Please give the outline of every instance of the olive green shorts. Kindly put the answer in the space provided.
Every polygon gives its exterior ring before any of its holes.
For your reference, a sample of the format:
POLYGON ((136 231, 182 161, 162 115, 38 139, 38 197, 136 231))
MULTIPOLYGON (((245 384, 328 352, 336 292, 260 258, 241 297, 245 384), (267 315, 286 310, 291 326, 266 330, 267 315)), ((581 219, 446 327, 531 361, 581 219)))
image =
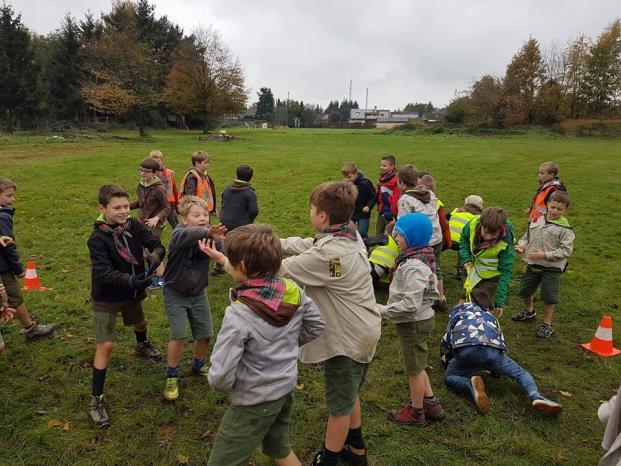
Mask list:
POLYGON ((363 385, 367 375, 369 363, 361 363, 345 356, 336 356, 325 361, 324 369, 326 406, 329 414, 335 416, 343 416, 351 413, 359 392, 363 385))
POLYGON ((93 316, 95 339, 96 343, 111 342, 116 341, 116 315, 120 312, 123 318, 123 322, 125 326, 133 325, 141 322, 145 320, 144 314, 141 301, 135 300, 127 300, 118 302, 100 302, 94 301, 92 304, 94 313, 93 316))
POLYGON ((406 373, 409 376, 415 375, 423 371, 427 367, 428 361, 428 340, 435 325, 435 316, 428 319, 420 321, 396 323, 396 329, 400 341, 401 353, 406 373))
POLYGON ((13 309, 24 303, 23 295, 18 281, 15 275, 11 272, 5 272, 0 275, 0 282, 4 283, 5 290, 7 294, 9 304, 13 309))
POLYGON ((535 295, 537 287, 541 284, 540 296, 543 304, 557 304, 559 300, 560 279, 561 273, 560 269, 557 271, 544 270, 534 266, 528 265, 522 278, 519 292, 519 296, 523 298, 535 295))
POLYGON ((287 457, 291 451, 290 432, 290 422, 293 406, 293 391, 278 400, 266 402, 251 406, 240 406, 230 405, 222 418, 211 452, 208 464, 216 466, 231 465, 247 465, 256 448, 261 444, 263 453, 273 458, 280 459, 287 457))

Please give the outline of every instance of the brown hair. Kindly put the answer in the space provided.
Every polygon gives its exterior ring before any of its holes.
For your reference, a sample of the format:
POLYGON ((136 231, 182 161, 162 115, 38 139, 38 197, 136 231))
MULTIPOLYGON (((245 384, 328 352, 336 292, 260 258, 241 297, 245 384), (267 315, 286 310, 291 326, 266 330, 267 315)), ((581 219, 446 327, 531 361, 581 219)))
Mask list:
POLYGON ((349 162, 343 165, 341 172, 343 176, 346 176, 350 174, 354 174, 358 172, 358 170, 356 166, 353 162, 349 162))
POLYGON ((432 175, 431 172, 424 170, 420 170, 418 173, 419 178, 421 178, 428 175, 430 176, 432 175))
POLYGON ((566 208, 569 207, 570 202, 570 198, 567 192, 560 190, 559 190, 552 192, 547 202, 553 201, 558 202, 564 204, 566 208))
POLYGON ((150 157, 147 157, 141 161, 140 166, 141 167, 145 169, 155 171, 153 172, 160 171, 162 168, 160 164, 157 160, 156 160, 150 157))
POLYGON ((101 206, 106 207, 110 201, 114 197, 120 197, 124 198, 129 199, 128 193, 119 185, 106 184, 100 187, 98 197, 98 201, 101 206))
POLYGON ((415 166, 411 164, 407 164, 399 167, 397 171, 397 177, 399 181, 409 187, 415 187, 418 183, 418 172, 415 166))
POLYGON ((11 180, 7 178, 4 178, 0 177, 0 193, 4 192, 5 190, 10 189, 12 188, 16 190, 17 189, 17 185, 11 180))
POLYGON ((243 262, 245 274, 250 278, 274 277, 280 269, 283 253, 280 240, 269 224, 249 224, 236 228, 225 235, 224 245, 226 254, 231 265, 237 267, 243 262))
POLYGON ((555 162, 545 162, 541 164, 539 168, 543 168, 548 172, 546 173, 552 174, 557 177, 559 170, 559 165, 555 162))
POLYGON ((238 180, 243 181, 250 182, 253 176, 253 170, 249 165, 245 164, 238 166, 236 170, 236 176, 238 180))
POLYGON ((190 195, 188 196, 184 196, 180 202, 179 201, 178 210, 180 216, 185 217, 187 216, 192 206, 196 205, 202 207, 208 211, 209 206, 206 200, 195 196, 190 195))
POLYGON ((506 212, 502 208, 496 207, 489 207, 483 211, 480 217, 479 224, 481 227, 485 227, 489 233, 498 232, 502 231, 507 220, 506 212))
POLYGON ((204 151, 196 151, 192 153, 191 160, 193 166, 200 162, 209 161, 209 157, 210 158, 208 153, 204 151))
POLYGON ((432 175, 428 174, 425 175, 419 178, 419 184, 421 184, 425 186, 431 191, 435 193, 436 191, 436 184, 435 180, 432 175))
POLYGON ((391 155, 385 155, 381 157, 381 160, 385 160, 387 161, 394 166, 395 164, 396 166, 396 160, 395 156, 391 155))
POLYGON ((356 186, 351 183, 345 182, 326 182, 317 186, 313 191, 309 200, 309 204, 315 207, 317 212, 325 212, 328 216, 331 224, 340 224, 350 221, 353 214, 358 191, 356 186))

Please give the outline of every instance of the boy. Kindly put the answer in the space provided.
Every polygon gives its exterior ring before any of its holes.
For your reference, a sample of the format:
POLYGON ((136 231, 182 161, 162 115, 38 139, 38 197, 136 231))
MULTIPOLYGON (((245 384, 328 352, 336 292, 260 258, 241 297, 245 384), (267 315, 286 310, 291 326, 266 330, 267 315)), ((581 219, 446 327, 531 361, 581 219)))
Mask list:
POLYGON ((460 304, 450 310, 448 324, 441 343, 442 360, 446 366, 445 383, 454 390, 470 396, 481 414, 486 414, 489 409, 489 400, 482 377, 474 374, 481 371, 489 371, 492 376, 505 376, 516 380, 531 399, 531 406, 538 412, 549 415, 557 414, 562 411, 562 406, 542 396, 532 376, 508 356, 506 343, 497 320, 491 312, 494 304, 486 291, 474 288, 471 294, 471 302, 460 304))
MULTIPOLYGON (((141 178, 137 186, 137 200, 130 204, 130 209, 140 209, 139 216, 140 221, 159 239, 164 228, 166 220, 171 213, 171 209, 167 199, 166 189, 157 174, 161 169, 159 162, 149 156, 141 161, 139 169, 141 178)), ((156 278, 151 288, 160 288, 164 283, 162 276, 164 271, 163 264, 160 264, 155 271, 156 278)))
MULTIPOLYGON (((458 251, 460 246, 462 230, 466 223, 467 223, 475 217, 481 215, 483 208, 483 198, 477 195, 470 195, 464 199, 464 206, 455 209, 447 215, 452 244, 451 249, 458 251)), ((458 253, 456 267, 456 275, 457 279, 460 283, 460 289, 463 285, 464 275, 463 264, 458 253)))
POLYGON ((559 167, 556 162, 546 162, 541 164, 538 170, 538 180, 540 185, 536 193, 531 202, 531 206, 526 212, 529 216, 529 222, 545 214, 546 212, 546 206, 550 195, 557 190, 567 191, 561 180, 558 177, 559 167))
POLYGON ((386 225, 397 217, 397 202, 400 197, 400 192, 396 175, 396 160, 394 156, 390 155, 386 155, 381 158, 380 167, 380 175, 378 184, 376 188, 376 193, 378 217, 376 228, 376 235, 378 236, 385 233, 386 225))
POLYGON ((0 280, 3 284, 8 298, 8 305, 15 310, 15 316, 19 320, 28 341, 51 336, 56 328, 56 324, 38 324, 32 319, 24 301, 22 292, 17 279, 25 277, 25 271, 21 262, 14 240, 15 236, 13 230, 13 217, 15 210, 12 206, 14 202, 17 188, 15 183, 5 178, 0 178, 0 236, 12 238, 9 242, 2 240, 7 245, 0 248, 0 280))
MULTIPOLYGON (((8 322, 14 318, 15 309, 9 307, 8 298, 4 285, 0 282, 0 323, 4 323, 8 322)), ((5 346, 1 333, 0 334, 0 355, 4 352, 5 346)))
POLYGON ((443 234, 437 207, 438 200, 434 192, 424 185, 419 183, 418 172, 414 165, 408 164, 400 167, 397 172, 401 194, 397 204, 398 208, 397 219, 406 213, 420 212, 425 214, 430 220, 432 224, 432 233, 429 246, 433 249, 436 265, 435 271, 438 281, 438 286, 439 298, 434 304, 435 311, 448 311, 448 305, 444 295, 443 278, 440 266, 440 257, 443 245, 443 234))
POLYGON ((300 359, 306 363, 324 363, 326 404, 329 415, 323 451, 316 455, 313 465, 335 465, 339 458, 358 464, 366 464, 366 451, 361 429, 361 414, 359 392, 363 384, 381 332, 381 316, 376 305, 366 248, 351 219, 357 194, 355 186, 347 182, 327 182, 316 187, 310 197, 310 222, 319 234, 314 238, 303 238, 294 237, 281 240, 285 254, 297 254, 282 261, 280 274, 295 280, 317 304, 326 321, 326 328, 321 337, 301 348, 300 359))
POLYGON ((116 185, 104 185, 100 188, 98 198, 100 215, 94 224, 94 228, 87 242, 92 265, 92 303, 96 350, 93 365, 92 396, 89 405, 89 415, 96 426, 107 427, 110 422, 106 411, 103 393, 107 366, 116 338, 116 314, 121 312, 125 326, 133 325, 137 343, 135 347, 136 352, 144 358, 155 360, 161 359, 161 353, 147 340, 147 322, 144 315, 141 302, 146 298, 145 290, 151 283, 152 277, 146 276, 143 255, 143 247, 151 251, 147 258, 148 266, 151 271, 160 264, 165 254, 165 250, 160 241, 144 224, 129 217, 130 206, 128 193, 121 187, 116 185))
POLYGON ((205 200, 208 204, 208 208, 210 213, 210 217, 217 215, 215 185, 212 179, 207 173, 209 166, 209 155, 204 151, 194 151, 191 157, 192 166, 184 176, 181 183, 180 199, 187 195, 196 196, 205 200))
POLYGON ((198 241, 209 236, 223 237, 224 228, 220 225, 210 227, 208 206, 206 200, 193 196, 185 196, 179 204, 179 211, 182 221, 173 231, 169 247, 169 255, 164 275, 165 281, 163 296, 170 329, 170 339, 168 345, 166 375, 166 387, 163 395, 166 400, 173 401, 179 397, 178 378, 180 369, 179 365, 181 354, 187 335, 187 325, 189 321, 195 343, 192 367, 192 374, 206 376, 208 368, 205 364, 205 358, 213 332, 211 311, 205 291, 208 283, 209 267, 209 257, 199 250, 198 241))
POLYGON ((390 286, 390 294, 386 306, 380 306, 381 313, 395 322, 401 348, 401 352, 406 372, 409 378, 410 402, 405 404, 401 410, 389 412, 389 418, 398 424, 416 426, 424 426, 427 418, 440 421, 444 416, 443 408, 433 393, 426 369, 428 357, 428 349, 427 342, 434 327, 434 312, 432 308, 434 301, 438 299, 437 280, 435 273, 435 257, 429 243, 432 232, 431 221, 423 213, 411 213, 401 216, 396 222, 393 234, 401 252, 396 262, 397 267, 390 286))
POLYGON ((523 298, 524 306, 521 312, 511 317, 515 321, 526 321, 532 319, 536 316, 533 306, 533 296, 537 288, 541 283, 541 299, 544 304, 544 319, 537 332, 537 336, 541 338, 549 338, 554 332, 552 324, 554 305, 558 303, 559 296, 560 276, 564 271, 568 260, 573 250, 573 244, 575 236, 567 219, 563 216, 569 205, 569 195, 564 191, 559 190, 552 193, 548 199, 547 210, 545 214, 532 220, 526 233, 519 241, 515 248, 517 252, 522 253, 527 266, 526 270, 522 278, 519 295, 523 298))
POLYGON ((220 215, 220 219, 223 225, 230 231, 240 226, 253 223, 259 212, 256 193, 250 182, 253 176, 253 169, 247 165, 239 165, 236 170, 236 179, 222 191, 222 205, 220 215))
POLYGON ((343 176, 355 185, 358 190, 352 221, 357 225, 360 235, 364 238, 368 238, 369 221, 372 209, 376 202, 375 188, 369 179, 365 177, 363 173, 357 169, 356 165, 350 162, 344 165, 341 172, 343 176))
MULTIPOLYGON (((436 204, 436 208, 442 233, 443 250, 452 248, 452 241, 445 207, 442 201, 437 197, 436 204)), ((437 196, 436 182, 432 175, 428 174, 420 177, 420 183, 437 196)))
POLYGON ((179 194, 177 188, 174 170, 164 167, 164 157, 162 151, 156 149, 150 151, 149 156, 158 162, 161 168, 157 175, 161 180, 164 185, 167 195, 167 199, 171 209, 171 211, 167 219, 173 230, 177 225, 178 223, 176 214, 179 200, 179 194))
POLYGON ((211 356, 211 367, 208 374, 209 385, 214 389, 230 391, 231 404, 223 417, 210 454, 209 465, 246 465, 258 445, 262 444, 263 452, 274 459, 277 465, 299 466, 300 462, 291 448, 289 434, 294 393, 297 381, 297 358, 301 346, 318 337, 325 326, 323 317, 311 299, 292 280, 276 278, 282 259, 281 242, 268 225, 249 224, 238 228, 227 234, 224 242, 227 257, 215 249, 213 241, 201 240, 201 250, 220 263, 238 284, 230 293, 231 301, 224 314, 224 319, 211 356))
POLYGON ((470 299, 470 295, 473 289, 478 288, 487 292, 492 298, 495 308, 495 313, 500 317, 507 300, 509 288, 511 283, 513 265, 515 258, 515 252, 512 246, 514 237, 512 224, 507 218, 504 209, 496 207, 491 207, 484 210, 481 215, 476 217, 466 224, 462 231, 459 254, 467 274, 462 295, 462 304, 465 299, 470 299))

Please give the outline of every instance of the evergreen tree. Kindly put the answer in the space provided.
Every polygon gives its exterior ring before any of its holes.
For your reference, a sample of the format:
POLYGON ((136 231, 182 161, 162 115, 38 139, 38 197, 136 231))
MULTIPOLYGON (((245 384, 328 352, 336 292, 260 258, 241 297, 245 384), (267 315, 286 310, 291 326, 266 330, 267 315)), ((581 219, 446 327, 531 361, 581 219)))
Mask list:
POLYGON ((274 98, 271 89, 263 86, 257 94, 258 98, 256 115, 257 119, 262 119, 272 123, 274 122, 274 98))
POLYGON ((587 63, 585 80, 586 84, 586 95, 590 112, 594 115, 599 115, 609 110, 614 100, 621 92, 621 20, 618 19, 607 27, 590 49, 587 63))

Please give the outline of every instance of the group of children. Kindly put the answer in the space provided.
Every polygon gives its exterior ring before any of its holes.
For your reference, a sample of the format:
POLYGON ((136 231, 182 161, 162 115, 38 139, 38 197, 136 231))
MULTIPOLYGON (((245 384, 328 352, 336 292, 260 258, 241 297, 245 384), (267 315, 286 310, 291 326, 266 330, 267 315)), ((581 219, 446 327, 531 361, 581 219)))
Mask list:
MULTIPOLYGON (((513 229, 502 208, 482 209, 482 199, 473 195, 447 219, 435 192, 435 180, 428 173, 421 176, 412 164, 397 168, 394 156, 383 156, 380 166, 381 174, 377 190, 352 163, 343 167, 344 181, 324 183, 316 187, 309 198, 310 222, 317 233, 315 237, 279 239, 270 226, 253 223, 258 213, 250 166, 239 166, 236 179, 225 191, 218 224, 214 181, 206 174, 210 157, 202 150, 192 154, 192 164, 177 193, 173 172, 163 166, 163 155, 157 150, 140 163, 141 180, 137 189, 137 201, 130 204, 127 192, 117 185, 102 185, 99 194, 99 212, 88 243, 92 264, 92 298, 96 347, 89 415, 100 428, 110 423, 103 394, 107 365, 116 338, 115 317, 121 312, 124 324, 134 328, 137 354, 149 359, 161 359, 161 354, 147 339, 147 323, 141 303, 149 286, 162 279, 164 300, 170 328, 164 399, 177 400, 181 353, 190 326, 195 343, 191 371, 217 389, 229 391, 231 403, 216 434, 209 465, 246 464, 258 445, 281 466, 301 464, 291 448, 289 433, 298 361, 323 365, 327 419, 324 444, 313 460, 313 465, 367 464, 359 395, 380 337, 382 316, 394 321, 409 382, 410 400, 388 417, 403 425, 424 425, 427 419, 440 420, 446 415, 427 377, 428 342, 435 324, 434 310, 447 309, 439 263, 442 250, 458 240, 460 261, 466 272, 462 303, 451 310, 441 353, 448 364, 445 379, 449 387, 469 394, 482 414, 490 406, 481 376, 471 374, 483 370, 517 379, 531 398, 534 409, 549 414, 560 412, 561 406, 541 396, 531 376, 506 355, 506 345, 497 321, 506 302, 514 256, 513 229), (397 250, 386 276, 391 278, 388 303, 382 306, 376 302, 373 282, 376 263, 370 260, 363 238, 375 202, 378 210, 377 234, 388 232, 397 250), (211 259, 236 281, 208 366, 206 358, 213 333, 209 303, 206 294, 211 259), (160 235, 166 221, 175 226, 170 240, 167 263, 160 235), (139 221, 129 217, 130 208, 140 208, 139 221), (483 328, 475 335, 469 331, 471 325, 483 328)), ((542 196, 547 181, 540 176, 542 186, 531 206, 532 221, 528 231, 515 248, 524 252, 528 267, 520 292, 525 304, 515 321, 533 318, 532 295, 541 282, 546 325, 551 326, 552 309, 558 298, 558 278, 571 251, 573 234, 562 214, 570 201, 553 176, 557 188, 542 196)), ((0 297, 7 293, 9 302, 0 301, 0 322, 25 309, 15 293, 17 276, 22 273, 13 241, 12 223, 6 229, 3 215, 11 217, 15 184, 0 178, 0 239, 2 283, 0 297)), ((42 326, 21 320, 27 330, 42 326)), ((548 163, 549 174, 559 169, 548 163)))

